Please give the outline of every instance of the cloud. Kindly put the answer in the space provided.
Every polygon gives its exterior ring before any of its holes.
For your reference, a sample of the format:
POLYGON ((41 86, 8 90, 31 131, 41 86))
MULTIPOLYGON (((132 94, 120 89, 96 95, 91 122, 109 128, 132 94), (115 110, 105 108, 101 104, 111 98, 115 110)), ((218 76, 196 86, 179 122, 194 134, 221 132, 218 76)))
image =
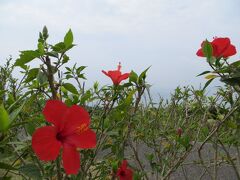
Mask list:
MULTIPOLYGON (((16 58, 18 50, 35 48, 38 33, 44 25, 47 25, 50 32, 50 42, 56 42, 62 39, 68 28, 72 28, 75 36, 75 42, 79 45, 73 49, 70 54, 73 59, 72 63, 78 62, 88 66, 88 76, 90 81, 95 81, 102 69, 107 69, 114 68, 119 60, 121 60, 126 71, 133 69, 139 72, 152 64, 149 76, 150 83, 155 85, 156 89, 172 89, 178 85, 192 84, 197 85, 201 82, 205 82, 204 78, 195 78, 195 75, 205 70, 208 68, 203 59, 198 59, 195 55, 196 48, 199 48, 201 41, 206 38, 210 39, 215 36, 227 36, 231 38, 233 43, 240 49, 239 45, 240 39, 239 33, 240 25, 239 23, 240 13, 238 9, 240 6, 240 0, 204 0, 200 1, 186 0, 96 0, 51 0, 47 1, 35 0, 12 0, 12 1, 0 1, 0 32, 2 40, 1 45, 1 50, 3 58, 7 57, 12 53, 16 58)), ((99 81, 108 82, 108 80, 103 78, 99 81)))
POLYGON ((104 0, 100 1, 82 0, 78 1, 74 0, 51 0, 46 3, 46 1, 35 0, 29 1, 18 0, 18 1, 3 2, 0 8, 1 14, 1 24, 22 25, 31 23, 33 27, 42 24, 47 24, 52 27, 59 29, 71 26, 79 31, 86 33, 112 32, 115 33, 125 33, 132 29, 143 29, 154 24, 157 27, 162 27, 167 25, 171 26, 178 22, 193 22, 195 21, 201 23, 204 21, 209 23, 216 20, 225 19, 225 14, 232 10, 236 6, 229 6, 232 4, 222 0, 210 0, 212 1, 204 0, 200 3, 190 0, 181 1, 175 0, 104 0))

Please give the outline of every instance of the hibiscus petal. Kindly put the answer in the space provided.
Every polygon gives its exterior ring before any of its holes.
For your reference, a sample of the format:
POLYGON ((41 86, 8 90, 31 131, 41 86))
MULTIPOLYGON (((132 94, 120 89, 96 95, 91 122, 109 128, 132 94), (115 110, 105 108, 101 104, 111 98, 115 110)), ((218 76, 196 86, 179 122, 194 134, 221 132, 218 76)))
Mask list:
POLYGON ((125 73, 121 75, 118 79, 118 84, 123 80, 127 79, 128 78, 130 73, 125 73))
POLYGON ((127 164, 128 164, 127 160, 123 160, 121 166, 118 168, 117 175, 118 176, 120 180, 132 180, 133 178, 133 173, 132 169, 128 168, 127 169, 127 164))
POLYGON ((126 175, 125 180, 132 180, 133 178, 133 171, 130 169, 126 169, 126 175))
POLYGON ((127 160, 123 160, 122 163, 121 168, 126 169, 128 164, 127 160))
POLYGON ((234 55, 237 53, 236 50, 235 46, 231 45, 230 45, 222 55, 224 58, 234 55))
POLYGON ((230 39, 228 38, 215 38, 211 43, 216 45, 222 48, 226 47, 226 46, 230 45, 230 39))
POLYGON ((229 46, 230 44, 230 39, 228 38, 215 38, 212 42, 211 44, 215 46, 217 48, 214 48, 214 51, 215 57, 219 57, 222 56, 222 55, 226 50, 229 46))
POLYGON ((41 160, 47 161, 54 160, 56 159, 59 153, 61 146, 61 142, 57 141, 56 137, 57 131, 55 127, 51 126, 46 126, 44 127, 38 128, 34 133, 32 137, 32 146, 33 150, 39 158, 41 160))
POLYGON ((118 80, 121 75, 121 72, 117 70, 113 71, 108 71, 108 74, 109 76, 112 80, 113 84, 118 85, 119 84, 118 80))
POLYGON ((64 136, 66 136, 76 133, 74 132, 80 128, 85 128, 89 126, 90 122, 90 117, 88 112, 82 107, 76 105, 72 105, 67 111, 64 116, 64 127, 62 132, 60 133, 64 136))
POLYGON ((107 76, 109 76, 107 72, 103 70, 101 71, 107 76))
POLYGON ((62 127, 62 123, 64 115, 68 108, 64 103, 58 100, 48 100, 45 107, 44 106, 43 113, 44 115, 46 120, 49 122, 54 124, 60 130, 62 127))
POLYGON ((196 54, 196 55, 201 57, 205 57, 203 53, 202 49, 199 49, 196 54))
POLYGON ((64 143, 63 148, 62 158, 63 162, 63 166, 65 170, 66 174, 75 174, 75 176, 78 172, 80 167, 80 157, 79 153, 74 146, 64 143))
POLYGON ((94 148, 96 147, 96 133, 90 129, 87 130, 79 134, 74 134, 66 137, 64 141, 65 142, 66 142, 75 146, 83 149, 94 148))

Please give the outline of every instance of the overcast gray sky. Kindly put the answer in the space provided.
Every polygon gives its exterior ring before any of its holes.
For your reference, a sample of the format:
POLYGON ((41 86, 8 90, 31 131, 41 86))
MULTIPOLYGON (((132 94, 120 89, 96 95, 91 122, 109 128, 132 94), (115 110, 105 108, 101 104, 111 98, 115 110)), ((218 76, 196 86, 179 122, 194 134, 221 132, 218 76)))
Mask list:
MULTIPOLYGON (((50 35, 49 41, 55 43, 63 39, 66 32, 71 28, 74 34, 74 43, 78 45, 69 54, 72 59, 71 64, 85 65, 88 66, 86 73, 90 86, 94 81, 98 81, 102 84, 109 84, 112 82, 100 72, 103 70, 115 69, 118 62, 122 61, 123 71, 126 72, 132 70, 140 72, 151 65, 148 78, 148 82, 153 85, 154 91, 164 95, 168 94, 179 85, 193 85, 197 87, 206 80, 202 77, 195 76, 208 68, 204 59, 198 58, 195 54, 201 43, 206 37, 211 41, 213 36, 224 37, 229 37, 238 50, 240 49, 240 0, 130 0, 16 0, 0 0, 0 34, 1 40, 0 44, 1 60, 1 65, 10 54, 14 59, 18 58, 19 50, 33 49, 36 48, 38 33, 45 24, 48 28, 50 35)), ((238 54, 231 59, 240 59, 240 54, 238 54)))

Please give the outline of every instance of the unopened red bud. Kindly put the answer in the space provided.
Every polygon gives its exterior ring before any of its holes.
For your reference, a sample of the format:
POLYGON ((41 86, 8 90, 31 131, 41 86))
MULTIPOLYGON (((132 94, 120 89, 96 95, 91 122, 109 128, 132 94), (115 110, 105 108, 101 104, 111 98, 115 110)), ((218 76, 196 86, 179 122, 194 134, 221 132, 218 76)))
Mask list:
POLYGON ((178 128, 177 130, 177 134, 180 138, 183 132, 182 128, 178 128))

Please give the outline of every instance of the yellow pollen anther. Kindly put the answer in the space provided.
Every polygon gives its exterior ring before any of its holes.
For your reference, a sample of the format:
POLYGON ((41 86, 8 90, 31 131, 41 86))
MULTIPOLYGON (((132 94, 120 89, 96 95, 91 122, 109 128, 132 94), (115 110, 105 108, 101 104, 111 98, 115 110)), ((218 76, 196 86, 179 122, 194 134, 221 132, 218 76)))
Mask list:
POLYGON ((88 128, 87 124, 82 124, 76 128, 76 133, 79 134, 80 134, 86 131, 88 128))

